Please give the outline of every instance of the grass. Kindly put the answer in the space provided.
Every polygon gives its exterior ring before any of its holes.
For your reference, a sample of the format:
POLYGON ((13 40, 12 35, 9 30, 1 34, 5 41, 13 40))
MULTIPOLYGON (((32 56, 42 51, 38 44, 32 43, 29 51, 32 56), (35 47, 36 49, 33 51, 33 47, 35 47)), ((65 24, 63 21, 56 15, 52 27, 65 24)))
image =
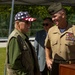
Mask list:
POLYGON ((4 48, 0 48, 0 75, 4 75, 4 68, 6 55, 6 49, 4 48))

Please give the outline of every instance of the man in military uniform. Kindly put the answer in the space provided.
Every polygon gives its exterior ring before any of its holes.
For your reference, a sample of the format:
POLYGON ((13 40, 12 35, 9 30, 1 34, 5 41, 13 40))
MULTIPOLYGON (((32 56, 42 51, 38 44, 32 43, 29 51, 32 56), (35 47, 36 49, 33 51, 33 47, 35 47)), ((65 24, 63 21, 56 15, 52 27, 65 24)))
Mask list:
POLYGON ((46 58, 47 67, 51 70, 51 75, 59 75, 59 65, 60 63, 65 64, 71 64, 75 63, 75 25, 72 25, 68 24, 66 17, 67 17, 66 14, 66 12, 64 8, 63 8, 61 3, 54 3, 50 5, 48 9, 48 10, 52 17, 52 19, 55 24, 55 26, 53 26, 53 27, 49 29, 45 42, 45 46, 46 58), (50 53, 52 53, 52 58, 50 57, 50 53))
POLYGON ((10 35, 8 39, 7 50, 7 71, 8 75, 40 75, 38 63, 36 55, 34 50, 33 47, 28 39, 27 35, 25 34, 29 31, 31 24, 31 22, 37 19, 31 17, 28 12, 18 12, 15 16, 15 28, 10 35))

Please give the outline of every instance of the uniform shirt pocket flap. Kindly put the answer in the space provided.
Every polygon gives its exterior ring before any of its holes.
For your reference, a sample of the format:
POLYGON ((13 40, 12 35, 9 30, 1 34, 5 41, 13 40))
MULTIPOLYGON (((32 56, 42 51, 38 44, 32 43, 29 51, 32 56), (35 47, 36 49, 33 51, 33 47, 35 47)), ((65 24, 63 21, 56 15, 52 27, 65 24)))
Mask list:
POLYGON ((71 46, 75 45, 75 41, 68 41, 64 44, 67 46, 71 46))
POLYGON ((57 39, 56 41, 52 41, 52 46, 56 45, 58 43, 57 39))

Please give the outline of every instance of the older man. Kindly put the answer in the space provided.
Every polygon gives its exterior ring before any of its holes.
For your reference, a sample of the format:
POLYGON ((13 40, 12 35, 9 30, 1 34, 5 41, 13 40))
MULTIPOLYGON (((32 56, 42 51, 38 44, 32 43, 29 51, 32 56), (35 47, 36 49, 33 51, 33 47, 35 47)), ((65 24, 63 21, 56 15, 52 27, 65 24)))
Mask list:
POLYGON ((14 29, 10 35, 8 39, 7 52, 7 69, 8 75, 40 75, 38 64, 36 54, 35 56, 35 52, 33 48, 33 47, 28 39, 27 35, 26 34, 29 30, 31 26, 31 22, 35 20, 35 18, 32 18, 29 14, 28 12, 18 12, 15 16, 15 28, 14 29))

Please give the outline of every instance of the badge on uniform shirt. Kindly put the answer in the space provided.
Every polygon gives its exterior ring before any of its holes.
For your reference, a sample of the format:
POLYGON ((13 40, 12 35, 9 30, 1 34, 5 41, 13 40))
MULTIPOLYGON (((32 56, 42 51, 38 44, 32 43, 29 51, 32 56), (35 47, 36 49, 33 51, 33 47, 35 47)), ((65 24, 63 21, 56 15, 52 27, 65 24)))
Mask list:
POLYGON ((67 32, 66 35, 66 40, 73 41, 75 41, 75 37, 73 33, 69 32, 67 32))

